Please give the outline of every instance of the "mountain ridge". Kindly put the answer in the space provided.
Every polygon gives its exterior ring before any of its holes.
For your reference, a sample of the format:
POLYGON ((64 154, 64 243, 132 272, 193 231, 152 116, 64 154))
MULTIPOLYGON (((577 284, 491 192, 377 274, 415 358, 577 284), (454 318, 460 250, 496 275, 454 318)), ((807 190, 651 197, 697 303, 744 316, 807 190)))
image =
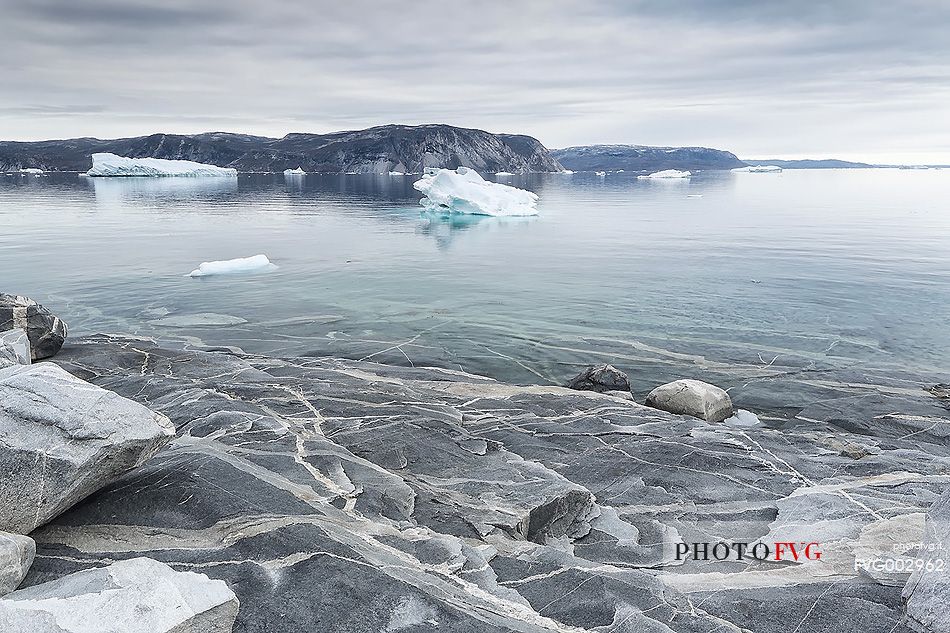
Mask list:
POLYGON ((208 132, 190 135, 160 133, 117 139, 102 139, 86 137, 40 141, 0 141, 0 170, 8 171, 26 168, 38 168, 47 171, 87 171, 91 166, 91 153, 106 152, 132 158, 156 158, 190 160, 250 172, 276 172, 298 167, 312 173, 387 173, 391 171, 420 172, 433 167, 455 168, 463 165, 482 171, 536 172, 559 171, 563 169, 547 148, 533 137, 513 134, 495 134, 482 130, 437 124, 413 126, 394 124, 325 134, 295 132, 276 138, 226 132, 208 132))

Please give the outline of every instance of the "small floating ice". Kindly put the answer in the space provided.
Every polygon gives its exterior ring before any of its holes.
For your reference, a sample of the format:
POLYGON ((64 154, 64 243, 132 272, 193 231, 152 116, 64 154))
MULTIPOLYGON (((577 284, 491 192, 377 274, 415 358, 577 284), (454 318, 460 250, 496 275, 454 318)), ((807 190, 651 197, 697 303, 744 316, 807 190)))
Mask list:
POLYGON ((22 168, 18 170, 18 173, 28 175, 34 175, 38 176, 44 174, 44 170, 37 168, 22 168))
POLYGON ((399 171, 390 171, 388 172, 390 176, 405 176, 406 174, 405 172, 399 171))
POLYGON ((606 176, 606 172, 604 171, 597 171, 596 170, 595 175, 600 177, 604 177, 606 176))
POLYGON ((731 171, 738 172, 761 173, 768 173, 781 172, 783 171, 782 167, 775 165, 753 165, 734 169, 731 171))
POLYGON ((209 176, 220 177, 236 177, 237 171, 232 168, 224 168, 196 162, 183 160, 171 160, 152 158, 128 158, 109 153, 96 153, 92 155, 93 167, 85 175, 97 177, 121 177, 138 176, 161 177, 205 177, 209 176))
POLYGON ((259 254, 251 257, 205 262, 201 263, 199 267, 192 271, 188 276, 193 277, 198 277, 229 274, 254 272, 266 270, 273 270, 278 267, 271 263, 265 254, 259 254))
POLYGON ((692 175, 690 171, 682 171, 673 169, 669 169, 652 173, 648 175, 642 175, 638 176, 638 179, 683 179, 688 178, 692 175))
POLYGON ((285 169, 283 173, 286 176, 290 176, 305 175, 308 173, 298 166, 297 168, 293 169, 285 169))
POLYGON ((500 171, 495 173, 496 176, 512 176, 515 175, 511 172, 504 171, 500 171))
POLYGON ((457 170, 438 169, 426 174, 420 179, 414 182, 413 187, 425 195, 419 203, 429 212, 494 216, 532 216, 538 213, 536 206, 539 197, 532 192, 510 186, 484 180, 475 170, 460 166, 457 170))
POLYGON ((742 428, 749 428, 761 426, 761 422, 756 414, 743 409, 738 409, 733 416, 723 421, 728 426, 742 428))
POLYGON ((575 173, 573 170, 564 169, 558 173, 565 175, 571 175, 575 173))

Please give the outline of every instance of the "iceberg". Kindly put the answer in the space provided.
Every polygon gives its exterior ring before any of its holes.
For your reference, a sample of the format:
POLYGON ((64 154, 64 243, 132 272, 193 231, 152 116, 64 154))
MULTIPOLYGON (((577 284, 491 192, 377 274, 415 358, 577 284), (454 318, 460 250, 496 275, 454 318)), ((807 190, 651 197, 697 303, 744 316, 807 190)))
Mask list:
POLYGON ((232 168, 224 168, 196 162, 183 160, 171 160, 151 158, 128 158, 109 153, 96 153, 92 155, 93 166, 86 175, 96 177, 126 177, 137 176, 160 177, 203 177, 208 176, 223 177, 237 177, 237 171, 232 168))
POLYGON ((638 176, 638 179, 679 179, 688 178, 692 175, 690 171, 682 171, 673 169, 669 169, 652 173, 648 175, 642 175, 638 176))
POLYGON ((506 185, 486 181, 474 170, 460 166, 457 170, 437 169, 428 173, 413 183, 413 187, 425 195, 420 202, 427 211, 439 213, 453 213, 492 216, 530 216, 539 214, 536 208, 538 196, 532 192, 506 185))
POLYGON ((600 177, 604 177, 606 176, 606 172, 604 171, 597 171, 596 170, 595 175, 600 177))
POLYGON ((33 175, 39 176, 45 173, 44 170, 37 168, 22 168, 18 170, 20 174, 33 175))
POLYGON ((495 173, 496 176, 512 176, 515 175, 511 172, 504 171, 500 171, 495 173))
POLYGON ((298 166, 296 169, 285 169, 283 173, 286 176, 305 175, 308 173, 298 166))
POLYGON ((255 272, 265 270, 272 270, 278 267, 271 263, 265 254, 259 254, 251 257, 207 262, 202 263, 194 270, 187 275, 191 277, 198 277, 229 274, 255 272))

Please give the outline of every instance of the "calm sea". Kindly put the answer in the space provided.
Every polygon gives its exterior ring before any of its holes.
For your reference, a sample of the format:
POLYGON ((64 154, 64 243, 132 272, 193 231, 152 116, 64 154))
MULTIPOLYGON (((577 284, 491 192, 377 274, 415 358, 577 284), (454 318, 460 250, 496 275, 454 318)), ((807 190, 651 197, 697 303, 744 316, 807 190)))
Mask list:
POLYGON ((332 355, 394 363, 451 367, 521 383, 563 383, 587 363, 612 362, 629 373, 638 393, 667 380, 685 376, 729 382, 742 405, 741 379, 765 368, 864 371, 941 381, 950 368, 950 170, 827 170, 762 174, 707 172, 686 181, 660 182, 637 180, 634 174, 537 175, 496 179, 538 192, 540 217, 527 219, 443 218, 421 216, 411 177, 243 175, 236 179, 89 179, 73 174, 0 177, 0 290, 33 296, 68 321, 72 333, 127 332, 266 353, 332 355), (264 252, 280 268, 255 275, 190 278, 185 275, 203 261, 249 256, 264 252))

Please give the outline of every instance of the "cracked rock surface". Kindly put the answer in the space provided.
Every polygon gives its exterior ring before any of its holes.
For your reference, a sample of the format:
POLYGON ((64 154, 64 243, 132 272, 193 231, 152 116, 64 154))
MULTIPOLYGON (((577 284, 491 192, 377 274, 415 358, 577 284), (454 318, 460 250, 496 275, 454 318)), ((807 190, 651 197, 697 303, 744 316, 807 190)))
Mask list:
POLYGON ((36 585, 72 572, 143 555, 229 583, 242 603, 233 630, 242 632, 353 631, 678 631, 813 631, 906 633, 900 589, 906 577, 877 578, 854 570, 857 556, 886 556, 895 541, 923 532, 923 515, 950 481, 950 449, 946 444, 947 408, 925 389, 859 394, 828 376, 821 389, 834 394, 788 423, 741 429, 653 409, 607 395, 548 386, 515 386, 447 369, 400 367, 328 358, 284 358, 192 351, 131 337, 95 336, 68 343, 55 360, 71 373, 170 417, 178 436, 151 460, 35 532, 39 554, 24 585, 36 585), (728 541, 818 541, 823 555, 818 561, 676 560, 677 542, 728 541))

